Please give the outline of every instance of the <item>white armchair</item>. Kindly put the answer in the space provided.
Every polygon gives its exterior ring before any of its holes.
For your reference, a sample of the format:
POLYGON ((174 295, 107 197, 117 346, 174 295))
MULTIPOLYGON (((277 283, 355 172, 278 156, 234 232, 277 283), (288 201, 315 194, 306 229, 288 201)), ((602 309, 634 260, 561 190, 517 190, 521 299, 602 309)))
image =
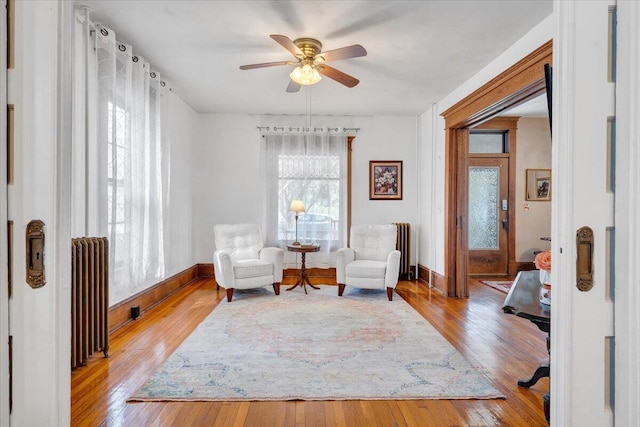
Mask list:
POLYGON ((226 289, 227 299, 230 303, 235 289, 246 289, 262 287, 272 285, 276 295, 280 295, 280 285, 283 275, 283 259, 284 253, 282 249, 273 247, 263 247, 262 235, 260 226, 256 224, 219 224, 214 226, 214 237, 216 249, 213 256, 215 278, 218 285, 226 289))
POLYGON ((400 251, 396 250, 397 228, 393 223, 388 225, 355 225, 351 227, 350 238, 350 247, 339 249, 337 253, 336 266, 336 276, 339 289, 339 296, 342 296, 346 285, 359 288, 374 289, 386 289, 389 301, 392 301, 393 291, 396 287, 399 275, 400 251))

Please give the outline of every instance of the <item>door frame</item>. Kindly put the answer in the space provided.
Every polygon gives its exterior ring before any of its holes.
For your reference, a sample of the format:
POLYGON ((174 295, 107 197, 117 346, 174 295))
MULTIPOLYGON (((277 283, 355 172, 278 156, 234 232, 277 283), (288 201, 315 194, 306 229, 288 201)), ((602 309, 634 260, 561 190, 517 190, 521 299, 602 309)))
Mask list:
POLYGON ((636 54, 640 49, 640 4, 636 2, 617 2, 618 34, 617 43, 616 106, 616 194, 615 219, 616 235, 615 250, 616 254, 615 265, 616 285, 615 324, 616 347, 615 364, 616 370, 615 385, 616 407, 615 419, 617 426, 632 425, 640 418, 640 408, 637 404, 640 394, 640 366, 637 362, 640 356, 640 337, 637 332, 640 328, 640 318, 637 313, 640 302, 640 291, 637 285, 640 274, 640 266, 637 261, 640 254, 637 242, 640 241, 640 222, 636 216, 640 205, 640 189, 632 184, 640 182, 640 151, 636 148, 640 142, 640 124, 637 120, 640 110, 640 87, 637 82, 640 71, 640 57, 636 54))
POLYGON ((545 92, 544 63, 552 64, 552 40, 549 41, 484 85, 442 113, 445 123, 445 281, 446 296, 469 297, 467 280, 467 247, 461 244, 463 231, 460 227, 460 212, 464 204, 461 198, 461 188, 465 188, 466 179, 460 176, 460 167, 465 167, 466 163, 462 131, 466 128, 483 123, 502 112, 525 102, 545 92))

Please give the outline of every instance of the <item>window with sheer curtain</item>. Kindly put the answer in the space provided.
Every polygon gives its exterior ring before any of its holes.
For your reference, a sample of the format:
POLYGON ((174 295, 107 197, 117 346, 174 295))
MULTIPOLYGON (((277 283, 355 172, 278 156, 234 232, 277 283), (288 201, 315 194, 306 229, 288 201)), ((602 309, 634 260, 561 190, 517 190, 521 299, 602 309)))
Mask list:
POLYGON ((295 213, 288 210, 292 200, 302 200, 306 211, 299 215, 297 237, 301 243, 315 243, 321 245, 321 252, 310 262, 316 266, 329 266, 332 262, 331 254, 341 247, 345 246, 346 215, 347 135, 299 133, 301 134, 265 135, 266 165, 266 229, 267 243, 284 248, 296 239, 295 213))
POLYGON ((74 172, 72 226, 74 235, 106 235, 109 241, 110 269, 110 306, 141 291, 165 277, 163 210, 166 188, 163 184, 162 169, 163 138, 161 125, 166 103, 164 99, 164 84, 143 58, 132 53, 132 46, 118 41, 112 30, 91 21, 88 8, 77 7, 75 16, 73 57, 74 93, 74 172))
POLYGON ((131 46, 117 42, 111 30, 97 26, 96 37, 98 107, 98 144, 106 146, 106 155, 102 162, 106 162, 106 188, 107 234, 109 238, 112 273, 112 292, 115 300, 129 296, 162 278, 164 273, 163 222, 163 194, 161 168, 162 147, 161 138, 161 82, 143 58, 133 55, 131 46))

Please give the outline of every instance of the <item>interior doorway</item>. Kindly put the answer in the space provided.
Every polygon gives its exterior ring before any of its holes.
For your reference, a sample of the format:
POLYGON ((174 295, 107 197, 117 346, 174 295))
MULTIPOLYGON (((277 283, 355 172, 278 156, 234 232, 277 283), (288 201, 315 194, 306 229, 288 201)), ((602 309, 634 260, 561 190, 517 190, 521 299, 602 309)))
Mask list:
MULTIPOLYGON (((483 123, 503 112, 538 96, 546 92, 544 65, 552 63, 552 42, 551 40, 443 113, 446 125, 445 179, 448 184, 448 190, 445 195, 445 219, 446 223, 445 238, 445 291, 448 296, 468 297, 469 293, 467 280, 469 270, 468 230, 464 223, 468 213, 467 185, 469 164, 468 147, 468 129, 483 123)), ((516 264, 510 260, 508 269, 516 269, 516 264)))

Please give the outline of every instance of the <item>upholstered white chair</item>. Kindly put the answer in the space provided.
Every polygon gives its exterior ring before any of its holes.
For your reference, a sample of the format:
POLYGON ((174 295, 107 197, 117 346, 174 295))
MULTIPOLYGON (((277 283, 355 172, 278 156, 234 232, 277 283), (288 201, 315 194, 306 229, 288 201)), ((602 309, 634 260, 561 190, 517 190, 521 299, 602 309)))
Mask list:
POLYGON ((226 289, 227 299, 230 303, 235 289, 249 289, 272 285, 276 295, 280 295, 280 285, 283 275, 283 259, 284 253, 282 249, 273 247, 264 247, 260 225, 255 224, 219 224, 214 226, 215 251, 213 257, 215 278, 218 285, 226 289))
POLYGON ((393 223, 388 225, 352 225, 350 233, 350 247, 339 249, 337 253, 336 266, 336 276, 339 289, 339 296, 342 296, 346 286, 369 289, 386 289, 389 301, 392 301, 393 291, 396 287, 399 275, 400 251, 396 250, 397 228, 393 223))

